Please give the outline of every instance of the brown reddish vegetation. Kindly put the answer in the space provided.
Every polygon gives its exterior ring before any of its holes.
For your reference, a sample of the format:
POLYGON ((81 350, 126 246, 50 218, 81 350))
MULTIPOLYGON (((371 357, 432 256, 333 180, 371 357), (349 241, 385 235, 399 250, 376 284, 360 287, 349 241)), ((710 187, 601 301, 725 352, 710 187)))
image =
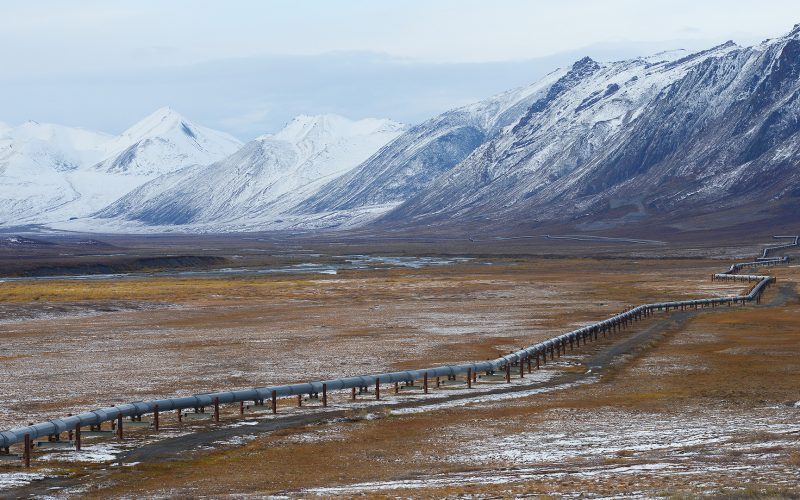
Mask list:
MULTIPOLYGON (((0 323, 0 334, 15 350, 0 366, 0 389, 5 395, 7 413, 0 414, 0 428, 24 421, 47 419, 112 403, 215 390, 241 388, 351 374, 489 358, 620 310, 629 304, 669 296, 696 296, 694 282, 715 294, 742 290, 742 284, 706 283, 682 261, 652 261, 647 283, 642 280, 640 263, 578 259, 508 259, 433 269, 403 269, 343 272, 336 276, 263 277, 228 279, 152 279, 88 282, 84 281, 8 282, 0 290, 0 300, 11 313, 15 307, 42 318, 0 323), (74 314, 81 304, 96 311, 87 316, 74 314), (71 313, 55 312, 61 304, 69 304, 71 313), (95 312, 125 304, 119 312, 95 312), (26 379, 23 394, 13 380, 26 379), (680 290, 681 283, 689 281, 689 293, 680 290), (88 384, 74 382, 81 379, 97 382, 88 384)), ((720 268, 717 261, 698 262, 703 275, 720 268)))
MULTIPOLYGON (((602 495, 643 492, 648 496, 705 492, 747 496, 792 496, 800 485, 795 462, 800 451, 800 434, 784 429, 800 412, 785 403, 800 400, 800 306, 796 296, 772 287, 764 300, 774 305, 702 312, 684 322, 672 322, 639 353, 605 370, 599 383, 523 398, 364 421, 355 413, 350 422, 277 432, 241 446, 187 457, 175 462, 147 463, 106 472, 104 482, 91 492, 97 496, 200 495, 293 492, 305 497, 304 488, 417 478, 448 478, 466 474, 486 478, 521 470, 520 478, 492 485, 475 481, 388 491, 387 495, 434 497, 469 494, 511 496, 524 493, 544 495, 589 492, 602 495), (566 452, 557 459, 501 458, 480 451, 495 442, 523 443, 522 450, 565 450, 553 434, 576 436, 593 428, 614 451, 566 452), (679 437, 682 423, 694 430, 717 426, 716 438, 646 450, 625 445, 626 434, 641 432, 653 421, 679 437), (683 467, 681 474, 659 473, 657 468, 628 475, 618 469, 666 464, 683 467), (774 423, 777 428, 745 425, 748 421, 774 423), (575 471, 596 471, 596 475, 579 475, 575 471)), ((376 363, 405 366, 490 356, 508 347, 560 332, 577 322, 596 319, 629 304, 685 295, 678 289, 688 283, 711 287, 701 276, 720 268, 718 263, 659 262, 654 269, 619 261, 603 266, 598 275, 585 275, 598 264, 590 261, 531 261, 509 266, 463 266, 439 270, 356 273, 320 280, 246 280, 215 298, 222 284, 200 282, 189 295, 214 312, 206 315, 194 310, 167 313, 151 323, 193 338, 185 344, 159 338, 154 348, 211 354, 220 346, 234 348, 248 340, 247 328, 268 318, 271 331, 291 340, 314 324, 331 324, 331 331, 317 330, 302 340, 319 353, 327 343, 348 345, 342 356, 369 348, 376 363), (446 328, 463 314, 465 326, 479 320, 474 329, 484 331, 501 322, 474 343, 474 334, 446 328), (240 333, 214 339, 202 330, 240 333), (445 331, 437 332, 421 327, 420 317, 445 331), (351 308, 346 315, 336 309, 346 304, 351 308), (618 282, 610 287, 604 281, 613 276, 618 282), (208 286, 207 295, 194 295, 208 286), (223 329, 231 321, 237 329, 223 329)), ((798 267, 776 270, 782 281, 798 279, 798 267)), ((285 340, 274 345, 294 354, 302 352, 285 340)), ((126 322, 143 319, 138 313, 113 326, 122 331, 126 322)), ((582 350, 582 357, 604 347, 600 342, 582 350)), ((729 285, 715 284, 715 290, 735 290, 729 285)), ((383 496, 376 489, 369 496, 383 496)))

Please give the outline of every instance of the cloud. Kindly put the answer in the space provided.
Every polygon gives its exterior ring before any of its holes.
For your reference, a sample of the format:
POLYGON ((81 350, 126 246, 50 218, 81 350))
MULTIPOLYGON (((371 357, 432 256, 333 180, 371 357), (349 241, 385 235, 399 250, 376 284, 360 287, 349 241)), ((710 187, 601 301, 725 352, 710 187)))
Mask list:
POLYGON ((265 108, 258 109, 234 116, 230 116, 219 119, 219 123, 223 124, 228 130, 234 132, 252 130, 256 128, 266 128, 267 119, 269 114, 269 110, 265 108))
POLYGON ((557 2, 514 0, 409 0, 401 2, 376 2, 372 0, 306 0, 302 2, 239 0, 223 3, 208 0, 120 1, 87 0, 80 2, 8 0, 0 3, 0 47, 5 47, 0 82, 0 120, 13 124, 32 119, 118 132, 166 102, 199 123, 227 130, 244 140, 276 130, 296 114, 336 113, 355 118, 377 115, 413 124, 450 108, 537 80, 548 72, 586 55, 605 60, 620 59, 675 48, 700 49, 731 39, 747 44, 786 32, 800 17, 797 0, 772 0, 768 10, 761 1, 729 0, 641 2, 636 0, 564 0, 557 2))
POLYGON ((702 33, 701 29, 695 26, 685 26, 683 27, 678 29, 677 32, 686 35, 694 35, 702 33))

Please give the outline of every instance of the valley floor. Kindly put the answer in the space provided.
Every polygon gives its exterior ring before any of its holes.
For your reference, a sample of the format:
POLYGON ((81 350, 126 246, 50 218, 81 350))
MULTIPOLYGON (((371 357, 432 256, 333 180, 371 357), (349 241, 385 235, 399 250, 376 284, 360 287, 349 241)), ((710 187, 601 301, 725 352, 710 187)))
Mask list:
MULTIPOLYGON (((760 306, 658 315, 621 334, 587 345, 508 385, 484 377, 470 393, 459 383, 444 387, 425 400, 414 387, 395 396, 389 388, 380 404, 365 395, 352 405, 345 394, 333 394, 326 414, 313 399, 294 409, 294 401, 283 401, 277 418, 251 407, 242 419, 237 408, 223 408, 223 423, 214 427, 202 419, 179 426, 172 415, 165 415, 161 435, 144 428, 130 428, 124 444, 102 439, 87 441, 89 452, 45 452, 36 454, 30 472, 0 463, 0 485, 9 495, 164 496, 286 495, 291 496, 511 496, 524 494, 569 496, 800 495, 800 304, 796 288, 800 267, 774 268, 779 280, 760 306)), ((315 275, 185 279, 159 278, 113 282, 4 282, 0 295, 8 319, 0 322, 0 334, 13 348, 0 352, 0 429, 124 401, 488 358, 606 316, 633 304, 675 298, 733 294, 748 285, 709 282, 711 273, 727 267, 727 261, 706 259, 644 261, 497 257, 439 268, 344 271, 332 276, 315 275)))

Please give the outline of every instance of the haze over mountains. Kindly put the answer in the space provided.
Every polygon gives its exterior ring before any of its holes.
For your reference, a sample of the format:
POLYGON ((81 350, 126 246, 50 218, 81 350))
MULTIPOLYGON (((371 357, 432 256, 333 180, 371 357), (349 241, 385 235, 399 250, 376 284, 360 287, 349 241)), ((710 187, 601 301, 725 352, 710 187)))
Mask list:
POLYGON ((45 224, 85 217, 109 204, 138 186, 162 174, 196 164, 206 164, 235 152, 242 143, 227 134, 196 125, 169 108, 161 108, 118 136, 114 136, 82 129, 29 121, 17 127, 0 129, 0 224, 7 226, 26 224, 45 224))
POLYGON ((387 228, 454 226, 536 228, 558 223, 589 231, 664 220, 688 229, 766 221, 797 214, 800 146, 800 24, 787 35, 749 48, 729 43, 695 54, 678 51, 609 64, 585 58, 532 84, 438 116, 410 128, 382 118, 354 121, 331 115, 297 117, 281 131, 242 145, 228 135, 195 125, 173 111, 161 109, 117 138, 83 130, 29 122, 18 127, 0 126, 0 219, 3 225, 42 224, 63 228, 120 232, 205 231, 336 228, 366 225, 387 228))

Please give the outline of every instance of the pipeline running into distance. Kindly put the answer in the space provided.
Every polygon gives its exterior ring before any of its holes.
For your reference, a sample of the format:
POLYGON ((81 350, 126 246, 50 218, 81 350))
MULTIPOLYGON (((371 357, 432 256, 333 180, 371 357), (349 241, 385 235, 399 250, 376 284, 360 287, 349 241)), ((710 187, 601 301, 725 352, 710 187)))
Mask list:
POLYGON ((94 410, 79 414, 0 432, 0 448, 23 442, 26 435, 31 439, 68 432, 77 427, 92 426, 116 420, 121 417, 135 417, 160 411, 194 409, 207 406, 248 401, 257 401, 272 398, 322 393, 324 385, 327 391, 369 387, 379 383, 411 382, 428 377, 455 376, 460 374, 484 372, 493 373, 504 369, 513 364, 554 351, 574 342, 594 338, 637 319, 648 317, 657 311, 668 311, 673 309, 715 307, 720 305, 758 301, 765 288, 776 280, 773 276, 747 275, 734 274, 744 267, 770 266, 788 262, 788 257, 772 258, 768 255, 777 250, 798 246, 798 236, 775 236, 775 238, 792 238, 792 243, 765 248, 762 255, 757 261, 732 265, 728 271, 714 275, 712 279, 744 279, 757 282, 747 294, 738 296, 642 304, 606 319, 555 337, 493 360, 394 372, 240 390, 209 393, 175 398, 133 402, 94 410))

